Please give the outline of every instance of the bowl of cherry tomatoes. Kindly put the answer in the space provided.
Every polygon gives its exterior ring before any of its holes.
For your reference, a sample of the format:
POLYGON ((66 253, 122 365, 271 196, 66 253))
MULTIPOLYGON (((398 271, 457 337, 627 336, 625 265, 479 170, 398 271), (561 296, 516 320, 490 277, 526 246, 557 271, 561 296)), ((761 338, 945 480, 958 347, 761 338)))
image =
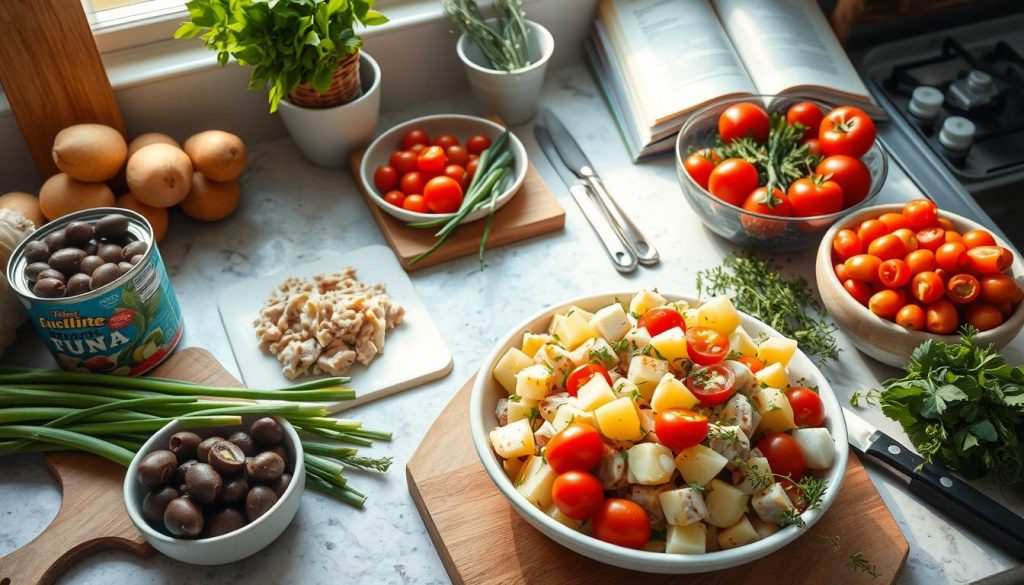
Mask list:
POLYGON ((733 242, 772 251, 788 251, 812 247, 839 218, 870 203, 879 192, 887 174, 887 156, 875 141, 875 125, 866 113, 852 106, 834 106, 817 101, 785 96, 748 96, 719 100, 694 113, 681 128, 676 143, 677 172, 683 194, 709 230, 733 242))
MULTIPOLYGON (((420 117, 397 125, 378 136, 367 148, 360 166, 360 179, 372 195, 370 199, 386 213, 406 223, 424 222, 452 217, 458 212, 474 176, 481 156, 505 130, 501 125, 478 117, 452 114, 420 117)), ((527 169, 527 154, 524 146, 514 134, 509 133, 507 147, 512 155, 512 172, 514 179, 494 201, 495 209, 505 206, 523 184, 527 169)), ((490 210, 485 207, 469 213, 460 223, 476 221, 487 216, 490 210)))
POLYGON ((834 225, 825 235, 817 252, 816 279, 822 299, 832 318, 862 352, 882 362, 899 368, 907 363, 916 347, 930 338, 956 344, 958 329, 969 324, 980 331, 975 342, 982 346, 994 344, 1001 349, 1019 333, 1024 323, 1024 265, 1012 246, 970 219, 938 209, 931 200, 919 199, 907 203, 874 206, 860 210, 834 225))

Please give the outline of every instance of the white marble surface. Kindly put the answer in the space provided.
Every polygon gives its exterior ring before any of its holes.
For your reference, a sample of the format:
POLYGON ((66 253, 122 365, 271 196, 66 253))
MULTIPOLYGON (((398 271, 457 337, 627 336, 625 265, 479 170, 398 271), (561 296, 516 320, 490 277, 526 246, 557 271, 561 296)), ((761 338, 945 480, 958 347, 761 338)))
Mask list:
MULTIPOLYGON (((733 246, 705 231, 682 198, 670 159, 635 165, 630 162, 607 109, 586 69, 579 66, 549 72, 544 99, 566 122, 625 209, 661 251, 662 264, 624 277, 613 270, 588 226, 534 142, 528 127, 518 129, 534 162, 568 213, 564 231, 488 252, 488 269, 479 272, 475 258, 462 259, 414 273, 413 282, 441 329, 455 358, 455 370, 447 378, 345 413, 365 421, 368 426, 394 429, 395 440, 372 451, 394 456, 397 464, 386 477, 353 477, 353 484, 371 494, 365 511, 357 511, 314 492, 307 493, 295 522, 269 550, 243 562, 221 567, 193 567, 160 557, 142 560, 124 552, 99 553, 71 567, 59 583, 233 583, 246 579, 256 583, 446 583, 447 577, 407 491, 403 466, 434 418, 476 368, 492 343, 527 314, 565 298, 601 290, 646 286, 695 295, 694 273, 717 264, 733 246)), ((183 345, 206 347, 231 371, 238 373, 214 303, 217 290, 237 277, 269 275, 287 264, 384 242, 347 172, 318 169, 304 161, 289 141, 253 145, 249 169, 243 179, 244 201, 238 213, 218 225, 200 225, 176 214, 169 236, 160 244, 188 323, 183 345)), ((970 582, 1018 563, 913 498, 892 475, 871 466, 870 473, 910 542, 911 552, 900 585, 935 585, 970 582)), ((60 494, 36 457, 3 459, 0 472, 0 556, 31 540, 56 513, 60 494)), ((844 344, 842 360, 824 371, 843 400, 895 373, 844 344)), ((51 365, 31 330, 24 329, 5 363, 51 365)), ((382 127, 420 114, 471 110, 467 101, 449 101, 382 116, 382 127)), ((916 197, 916 188, 894 167, 882 196, 888 202, 916 197)), ((783 259, 789 271, 812 276, 813 253, 809 252, 783 259)), ((863 415, 906 442, 898 427, 872 408, 863 415)), ((1006 352, 1013 362, 1024 361, 1020 339, 1006 352)), ((837 582, 841 582, 846 568, 837 564, 837 582)), ((1009 495, 987 490, 1006 503, 1009 495)))

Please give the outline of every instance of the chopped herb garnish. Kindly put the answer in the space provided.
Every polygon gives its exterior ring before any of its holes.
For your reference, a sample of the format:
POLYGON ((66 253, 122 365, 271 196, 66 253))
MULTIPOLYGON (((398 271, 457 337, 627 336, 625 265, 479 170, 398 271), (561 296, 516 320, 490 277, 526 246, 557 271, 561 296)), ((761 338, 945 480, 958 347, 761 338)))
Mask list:
POLYGON ((751 487, 755 492, 768 487, 772 484, 773 480, 769 470, 763 469, 759 466, 751 464, 747 461, 737 459, 733 461, 736 468, 744 475, 744 479, 751 487))
POLYGON ((861 571, 868 574, 873 578, 877 578, 881 576, 875 565, 869 562, 862 552, 858 552, 850 555, 848 559, 847 564, 851 571, 861 571))
POLYGON ((882 394, 876 389, 872 389, 864 393, 856 391, 852 394, 849 400, 850 405, 854 407, 859 407, 862 399, 866 405, 877 405, 882 394))
POLYGON ((512 402, 516 403, 520 402, 523 398, 519 395, 517 394, 513 394, 509 396, 509 401, 512 402))

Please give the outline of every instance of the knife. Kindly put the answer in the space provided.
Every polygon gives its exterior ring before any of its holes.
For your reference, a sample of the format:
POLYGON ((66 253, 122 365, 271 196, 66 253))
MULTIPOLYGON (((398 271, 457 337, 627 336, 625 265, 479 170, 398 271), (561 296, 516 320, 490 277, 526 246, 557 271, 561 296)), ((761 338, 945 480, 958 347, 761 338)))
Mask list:
POLYGON ((905 447, 848 409, 842 408, 848 430, 849 442, 857 451, 883 462, 909 478, 909 490, 963 524, 1004 548, 1018 558, 1024 558, 1024 518, 981 493, 943 468, 927 462, 920 456, 905 447))
POLYGON ((601 242, 613 265, 620 272, 627 273, 635 270, 637 266, 637 257, 624 243, 612 226, 610 218, 601 213, 588 187, 571 172, 561 159, 546 127, 539 123, 534 124, 534 134, 541 148, 562 180, 601 242))
POLYGON ((588 185, 596 197, 596 201, 612 219, 613 226, 623 238, 625 243, 637 257, 639 263, 645 265, 657 264, 659 260, 658 252, 647 240, 636 226, 619 206, 607 190, 576 141, 557 117, 549 108, 544 108, 543 113, 544 124, 548 129, 561 160, 578 177, 588 185))

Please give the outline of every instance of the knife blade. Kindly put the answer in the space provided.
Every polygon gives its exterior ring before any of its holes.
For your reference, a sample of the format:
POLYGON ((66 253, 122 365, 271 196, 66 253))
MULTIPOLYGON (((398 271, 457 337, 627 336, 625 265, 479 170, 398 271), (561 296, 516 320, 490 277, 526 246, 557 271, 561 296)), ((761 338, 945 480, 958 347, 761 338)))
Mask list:
POLYGON ((908 478, 910 491, 1019 558, 1024 558, 1024 518, 981 493, 945 469, 927 462, 921 457, 846 408, 842 408, 848 431, 849 443, 858 451, 885 463, 908 478))
POLYGON ((578 144, 558 117, 548 108, 544 108, 542 115, 544 124, 548 129, 559 156, 566 166, 590 187, 595 196, 597 203, 603 207, 608 216, 612 218, 613 226, 623 237, 625 243, 636 256, 640 264, 649 265, 657 264, 659 260, 659 253, 648 241, 639 229, 618 205, 605 186, 578 144))
POLYGON ((638 263, 635 255, 624 243, 612 226, 610 219, 602 213, 592 198, 589 188, 570 171, 558 154, 547 128, 537 122, 534 126, 534 135, 549 161, 568 188, 570 193, 601 242, 613 265, 619 272, 628 273, 636 269, 638 263))

